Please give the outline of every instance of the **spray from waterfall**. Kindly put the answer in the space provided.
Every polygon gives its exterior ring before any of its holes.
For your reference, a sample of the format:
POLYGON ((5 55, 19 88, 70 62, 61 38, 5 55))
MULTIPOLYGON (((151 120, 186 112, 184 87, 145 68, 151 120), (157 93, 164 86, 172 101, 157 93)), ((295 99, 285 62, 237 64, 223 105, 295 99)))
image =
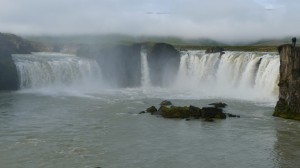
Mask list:
POLYGON ((188 51, 182 53, 177 79, 174 85, 174 88, 182 90, 192 90, 193 93, 207 95, 217 97, 239 98, 248 99, 276 99, 278 94, 279 68, 279 56, 274 53, 264 53, 242 52, 227 52, 221 57, 219 53, 213 54, 205 54, 204 51, 188 51))
MULTIPOLYGON (((279 56, 275 53, 234 52, 227 52, 221 56, 219 53, 211 54, 207 54, 203 51, 182 51, 176 79, 169 82, 171 86, 159 88, 153 88, 151 84, 151 80, 149 71, 150 69, 147 58, 147 51, 143 47, 140 53, 141 62, 141 77, 140 79, 142 91, 147 91, 147 95, 157 91, 170 93, 175 99, 175 95, 179 96, 188 95, 187 98, 231 98, 253 100, 276 100, 278 95, 279 89, 277 85, 279 80, 279 64, 280 66, 279 56)), ((36 54, 18 55, 13 55, 19 76, 20 86, 21 89, 41 89, 50 88, 48 92, 72 92, 89 93, 93 94, 107 88, 106 82, 110 80, 102 77, 101 68, 95 60, 87 59, 74 56, 54 53, 34 53, 36 54)), ((169 79, 166 75, 165 79, 169 79)))
POLYGON ((98 87, 102 87, 103 81, 101 74, 101 70, 99 66, 96 61, 88 59, 77 57, 73 55, 69 55, 56 53, 35 53, 26 55, 22 54, 17 54, 12 56, 16 65, 19 76, 20 88, 23 89, 33 89, 47 87, 52 87, 78 90, 82 89, 86 90, 90 88, 90 89, 94 89, 98 87))

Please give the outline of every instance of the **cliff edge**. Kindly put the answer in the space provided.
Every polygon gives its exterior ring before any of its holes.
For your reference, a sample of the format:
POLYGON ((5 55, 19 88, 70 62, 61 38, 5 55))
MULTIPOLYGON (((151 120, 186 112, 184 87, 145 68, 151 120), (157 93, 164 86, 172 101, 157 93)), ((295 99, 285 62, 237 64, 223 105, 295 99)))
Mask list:
POLYGON ((273 116, 285 118, 290 119, 300 120, 300 47, 294 47, 288 44, 284 44, 286 45, 279 46, 278 49, 280 56, 280 71, 279 92, 279 99, 277 103, 274 111, 273 116))
POLYGON ((0 90, 14 90, 18 89, 18 81, 17 70, 15 65, 12 59, 12 54, 27 54, 34 50, 31 43, 28 41, 24 40, 20 37, 12 34, 4 33, 0 33, 0 90))

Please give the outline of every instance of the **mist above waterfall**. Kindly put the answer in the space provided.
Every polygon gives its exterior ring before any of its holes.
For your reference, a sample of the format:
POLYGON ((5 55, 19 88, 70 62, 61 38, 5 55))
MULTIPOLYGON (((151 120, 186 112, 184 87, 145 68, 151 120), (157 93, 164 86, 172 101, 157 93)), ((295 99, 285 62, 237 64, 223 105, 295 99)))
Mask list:
POLYGON ((107 85, 103 79, 101 69, 96 61, 91 59, 81 58, 74 55, 70 55, 57 53, 34 53, 32 54, 17 54, 13 55, 13 58, 17 67, 19 78, 19 86, 21 90, 28 89, 49 89, 52 91, 64 92, 64 90, 75 90, 83 92, 88 92, 90 93, 101 90, 105 87, 106 89, 107 85))

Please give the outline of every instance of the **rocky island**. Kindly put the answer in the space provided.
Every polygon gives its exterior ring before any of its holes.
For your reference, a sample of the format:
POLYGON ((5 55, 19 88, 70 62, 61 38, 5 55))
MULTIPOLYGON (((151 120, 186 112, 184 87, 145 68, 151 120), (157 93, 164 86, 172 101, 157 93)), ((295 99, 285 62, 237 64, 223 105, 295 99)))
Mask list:
POLYGON ((195 106, 189 105, 191 106, 174 106, 171 101, 167 100, 165 100, 160 103, 160 107, 158 109, 154 106, 152 106, 148 108, 144 111, 140 112, 140 114, 146 113, 146 112, 151 114, 152 115, 163 116, 161 117, 168 118, 176 118, 189 120, 192 119, 198 119, 202 118, 205 121, 213 122, 215 118, 216 119, 225 119, 228 117, 235 117, 240 118, 240 116, 238 115, 233 114, 229 113, 225 113, 223 110, 227 105, 226 103, 218 102, 209 104, 210 106, 200 108, 195 106))

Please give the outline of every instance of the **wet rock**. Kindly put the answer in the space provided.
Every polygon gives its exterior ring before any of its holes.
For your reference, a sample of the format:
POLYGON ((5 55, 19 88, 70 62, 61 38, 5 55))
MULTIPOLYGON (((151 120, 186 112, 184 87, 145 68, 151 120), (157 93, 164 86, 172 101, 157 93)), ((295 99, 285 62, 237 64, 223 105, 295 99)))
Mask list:
POLYGON ((147 107, 146 112, 148 112, 152 114, 158 111, 155 106, 152 106, 148 108, 147 107))
POLYGON ((190 116, 196 118, 197 119, 201 118, 202 114, 201 109, 198 107, 197 107, 190 105, 189 108, 190 116))
POLYGON ((240 118, 240 115, 230 114, 232 113, 226 113, 228 117, 233 118, 240 118))
POLYGON ((195 106, 189 105, 191 106, 173 106, 171 102, 167 100, 165 100, 160 103, 161 105, 159 109, 158 110, 153 106, 149 107, 146 111, 158 117, 163 116, 161 117, 168 118, 179 118, 184 119, 188 121, 192 119, 198 119, 203 117, 204 121, 213 122, 215 118, 216 119, 226 119, 226 117, 234 117, 238 118, 241 116, 229 113, 225 113, 223 112, 223 108, 227 106, 227 104, 221 102, 213 103, 209 104, 215 106, 213 107, 206 107, 200 108, 195 106))
POLYGON ((147 112, 144 111, 142 111, 137 114, 143 114, 147 112))
POLYGON ((171 101, 165 100, 161 102, 160 105, 163 106, 167 106, 172 105, 171 101))
POLYGON ((213 118, 222 119, 226 119, 226 115, 227 114, 223 113, 223 110, 219 108, 211 107, 204 107, 201 109, 202 113, 202 118, 213 118))
POLYGON ((161 106, 158 111, 160 111, 162 116, 165 118, 186 118, 190 117, 190 114, 189 107, 185 106, 181 107, 182 106, 173 106, 169 107, 165 106, 161 106))
POLYGON ((224 108, 228 105, 226 103, 218 102, 214 102, 216 103, 212 103, 208 105, 212 105, 216 108, 224 108))

